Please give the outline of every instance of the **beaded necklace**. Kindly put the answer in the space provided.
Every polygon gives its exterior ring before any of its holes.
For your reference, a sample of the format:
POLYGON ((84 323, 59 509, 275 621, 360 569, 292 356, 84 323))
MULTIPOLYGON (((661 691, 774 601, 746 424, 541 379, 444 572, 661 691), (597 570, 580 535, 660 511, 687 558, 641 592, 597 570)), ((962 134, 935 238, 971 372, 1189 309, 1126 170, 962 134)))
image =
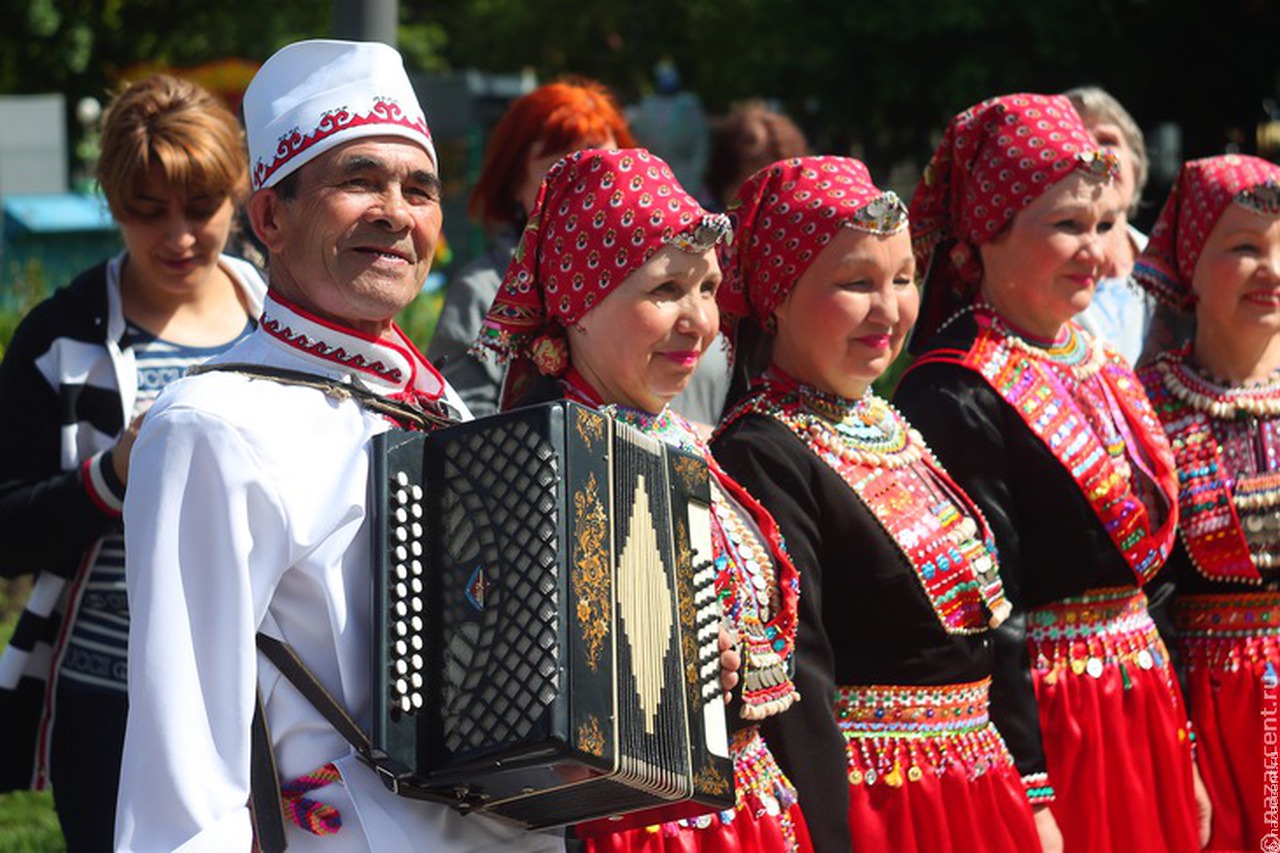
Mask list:
MULTIPOLYGON (((1252 554, 1241 520, 1242 513, 1280 504, 1280 488, 1241 490, 1233 479, 1213 430, 1211 418, 1227 419, 1256 414, 1259 408, 1251 404, 1249 408, 1237 405, 1243 395, 1214 394, 1214 383, 1196 373, 1188 361, 1188 348, 1163 354, 1141 373, 1155 411, 1170 438, 1178 467, 1180 516, 1179 532, 1194 567, 1201 576, 1214 580, 1256 584, 1263 582, 1257 567, 1273 562, 1268 554, 1252 554)), ((1256 398, 1261 387, 1253 386, 1248 396, 1256 398)), ((1280 385, 1271 382, 1276 397, 1280 400, 1280 385)))
POLYGON ((1024 355, 1049 363, 1076 381, 1083 384, 1097 374, 1106 361, 1106 350, 1099 341, 1072 324, 1067 324, 1063 337, 1046 346, 1038 346, 1028 341, 993 310, 989 309, 982 313, 992 329, 1002 336, 1004 345, 1019 351, 1024 355))
POLYGON ((1084 382, 1096 374, 1106 360, 1106 353, 1100 341, 1085 334, 1078 327, 1068 324, 1061 340, 1056 340, 1045 346, 1038 346, 1027 341, 1025 337, 1000 316, 990 304, 984 301, 975 301, 951 315, 937 328, 940 332, 967 314, 981 314, 984 322, 988 323, 1003 336, 1007 345, 1017 349, 1030 356, 1050 362, 1066 372, 1078 382, 1084 382))
POLYGON ((654 414, 618 404, 603 404, 582 377, 571 369, 561 381, 566 395, 669 445, 706 459, 712 478, 712 541, 717 567, 716 589, 727 621, 736 628, 741 652, 741 717, 755 722, 785 710, 801 698, 787 670, 794 650, 798 612, 799 574, 788 556, 773 518, 739 485, 720 468, 691 424, 668 408, 654 414))
POLYGON ((1000 623, 1010 610, 997 569, 993 536, 979 510, 950 479, 929 452, 921 437, 890 404, 870 392, 858 401, 845 399, 797 382, 774 368, 757 387, 756 392, 726 416, 726 424, 753 412, 778 420, 798 436, 819 458, 837 472, 906 557, 944 629, 955 634, 974 634, 1000 623))
POLYGON ((1160 372, 1163 384, 1173 396, 1194 410, 1221 419, 1250 415, 1261 418, 1273 418, 1280 414, 1280 375, 1274 374, 1263 380, 1233 386, 1205 375, 1195 369, 1189 361, 1189 348, 1184 348, 1175 354, 1163 354, 1156 364, 1156 369, 1160 372))
POLYGON ((1176 514, 1168 511, 1158 525, 1135 487, 1129 460, 1150 462, 1149 479, 1156 499, 1171 507, 1177 501, 1177 483, 1172 452, 1159 421, 1127 364, 1070 323, 1066 340, 1044 349, 1023 340, 988 307, 972 311, 979 331, 968 350, 938 349, 921 355, 911 367, 932 363, 954 364, 976 372, 1011 406, 1031 431, 1070 474, 1141 585, 1151 579, 1169 555, 1176 532, 1176 514))

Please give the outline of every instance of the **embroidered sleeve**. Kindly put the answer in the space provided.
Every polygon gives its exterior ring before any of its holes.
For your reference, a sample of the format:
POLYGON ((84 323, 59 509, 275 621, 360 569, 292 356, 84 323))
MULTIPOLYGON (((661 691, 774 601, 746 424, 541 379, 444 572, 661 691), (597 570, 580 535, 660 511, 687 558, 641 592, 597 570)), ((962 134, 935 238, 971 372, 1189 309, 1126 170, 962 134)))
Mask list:
POLYGON ((1029 803, 1034 806, 1053 802, 1055 798, 1055 791, 1050 783, 1047 772, 1041 772, 1023 776, 1022 780, 1029 803))

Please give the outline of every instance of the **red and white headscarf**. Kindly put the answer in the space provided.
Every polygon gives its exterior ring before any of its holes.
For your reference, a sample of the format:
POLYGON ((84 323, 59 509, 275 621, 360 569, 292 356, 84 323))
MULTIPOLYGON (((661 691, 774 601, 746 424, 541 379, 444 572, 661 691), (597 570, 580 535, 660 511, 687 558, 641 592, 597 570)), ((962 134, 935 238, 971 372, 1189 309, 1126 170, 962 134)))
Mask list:
POLYGON ((882 191, 873 184, 865 164, 850 158, 825 156, 796 158, 774 163, 751 176, 737 191, 728 209, 736 240, 719 248, 724 279, 717 296, 727 331, 738 317, 753 317, 763 328, 776 307, 784 301, 802 275, 842 227, 874 234, 892 234, 907 226, 907 207, 895 193, 882 191))
POLYGON ((1191 283, 1197 263, 1209 234, 1230 204, 1236 203, 1263 215, 1280 216, 1280 166, 1259 158, 1245 155, 1224 155, 1185 162, 1151 233, 1148 245, 1137 261, 1133 275, 1136 280, 1165 303, 1180 310, 1189 310, 1193 303, 1191 283))
POLYGON ((1061 95, 1015 94, 991 98, 960 113, 949 123, 909 206, 913 247, 926 287, 915 339, 926 340, 951 311, 972 300, 983 273, 977 247, 994 239, 1011 220, 1052 186, 1078 169, 1114 180, 1119 167, 1115 153, 1098 145, 1068 99, 1061 95))
POLYGON ((557 162, 545 176, 532 213, 473 349, 487 349, 503 360, 530 358, 544 375, 559 375, 566 367, 563 330, 576 322, 667 244, 700 254, 731 235, 728 216, 709 213, 682 188, 665 162, 644 149, 604 150, 580 150, 557 162))

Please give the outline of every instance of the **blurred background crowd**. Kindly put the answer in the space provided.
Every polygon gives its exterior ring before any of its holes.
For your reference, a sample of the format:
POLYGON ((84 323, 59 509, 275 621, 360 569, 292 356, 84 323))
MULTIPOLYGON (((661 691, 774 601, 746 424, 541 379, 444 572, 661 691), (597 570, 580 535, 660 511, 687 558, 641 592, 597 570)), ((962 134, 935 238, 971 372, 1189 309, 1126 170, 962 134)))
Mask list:
POLYGON ((1280 7, 1264 0, 1227 0, 1208 11, 1195 0, 1106 0, 1000 3, 990 0, 929 0, 912 4, 768 3, 759 0, 623 3, 496 0, 398 4, 393 0, 307 0, 268 7, 252 2, 33 0, 0 8, 0 199, 4 217, 0 256, 0 304, 25 284, 49 289, 118 246, 109 214, 82 199, 91 186, 100 108, 121 84, 163 69, 185 75, 225 98, 233 111, 258 64, 277 47, 296 38, 331 36, 388 41, 403 52, 435 133, 445 185, 445 236, 450 250, 439 254, 429 290, 487 248, 484 224, 467 217, 467 199, 480 171, 488 135, 511 100, 541 84, 572 74, 592 78, 610 89, 623 106, 637 141, 670 161, 682 183, 711 203, 727 178, 708 172, 715 133, 737 104, 754 99, 791 118, 814 152, 862 158, 880 184, 908 198, 948 116, 997 91, 1055 91, 1097 83, 1124 104, 1145 133, 1150 162, 1148 191, 1130 221, 1147 232, 1182 160, 1232 151, 1275 157, 1280 150, 1280 63, 1269 41, 1280 21, 1280 7))

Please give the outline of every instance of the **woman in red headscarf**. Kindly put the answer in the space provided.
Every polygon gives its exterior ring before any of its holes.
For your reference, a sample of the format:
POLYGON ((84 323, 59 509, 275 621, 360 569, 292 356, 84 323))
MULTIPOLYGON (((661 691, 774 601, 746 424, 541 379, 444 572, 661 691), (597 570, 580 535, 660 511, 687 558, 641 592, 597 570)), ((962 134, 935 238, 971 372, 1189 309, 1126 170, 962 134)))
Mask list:
POLYGON ((1039 847, 1030 807, 1011 755, 987 716, 992 660, 988 630, 1007 614, 990 531, 981 513, 941 467, 909 423, 869 388, 898 354, 919 308, 905 205, 891 192, 877 190, 862 162, 841 157, 810 157, 777 162, 748 178, 729 208, 737 239, 722 251, 726 280, 718 299, 739 344, 736 360, 755 381, 749 393, 730 410, 712 442, 716 458, 776 517, 801 576, 801 611, 795 681, 807 700, 791 712, 765 723, 765 735, 800 794, 815 847, 820 850, 1021 851, 1039 847))
POLYGON ((913 348, 919 353, 894 398, 991 523, 1015 614, 998 630, 992 706, 1032 797, 1049 848, 1058 828, 1067 851, 1195 851, 1207 835, 1207 813, 1198 827, 1191 739, 1178 683, 1143 593, 1172 549, 1177 517, 1177 483, 1170 446, 1127 363, 1070 321, 1089 302, 1105 259, 1107 234, 1120 215, 1114 153, 1098 148, 1069 102, 1061 96, 1013 95, 985 101, 952 119, 912 201, 911 226, 919 267, 925 272, 924 305, 913 348))
POLYGON ((594 851, 724 851, 806 851, 810 846, 795 794, 760 735, 758 722, 783 712, 800 698, 788 674, 795 634, 799 582, 771 516, 716 464, 695 429, 667 406, 686 384, 719 329, 715 296, 721 277, 714 246, 731 237, 727 217, 709 214, 683 190, 664 161, 641 149, 616 151, 586 150, 563 159, 548 172, 530 219, 477 343, 510 361, 504 404, 565 397, 595 408, 658 439, 705 457, 712 473, 713 542, 720 567, 716 585, 741 647, 741 690, 730 710, 736 719, 731 744, 738 807, 721 814, 591 836, 587 847, 594 851))
POLYGON ((1163 354, 1139 374, 1173 446, 1180 477, 1180 541, 1169 562, 1178 590, 1174 613, 1190 711, 1198 734, 1198 760, 1214 808, 1210 850, 1241 850, 1254 846, 1275 827, 1265 825, 1264 720, 1277 714, 1277 673, 1280 663, 1280 397, 1280 167, 1258 158, 1230 155, 1186 162, 1134 273, 1139 281, 1174 310, 1195 314, 1194 338, 1189 345, 1163 354))
POLYGON ((572 77, 544 84, 513 101, 491 132, 477 181, 469 199, 468 213, 483 226, 491 241, 489 249, 458 272, 449 285, 427 354, 477 417, 497 412, 502 375, 500 366, 480 360, 467 352, 499 287, 547 169, 566 154, 585 148, 629 148, 635 145, 625 119, 610 90, 587 78, 572 77))

